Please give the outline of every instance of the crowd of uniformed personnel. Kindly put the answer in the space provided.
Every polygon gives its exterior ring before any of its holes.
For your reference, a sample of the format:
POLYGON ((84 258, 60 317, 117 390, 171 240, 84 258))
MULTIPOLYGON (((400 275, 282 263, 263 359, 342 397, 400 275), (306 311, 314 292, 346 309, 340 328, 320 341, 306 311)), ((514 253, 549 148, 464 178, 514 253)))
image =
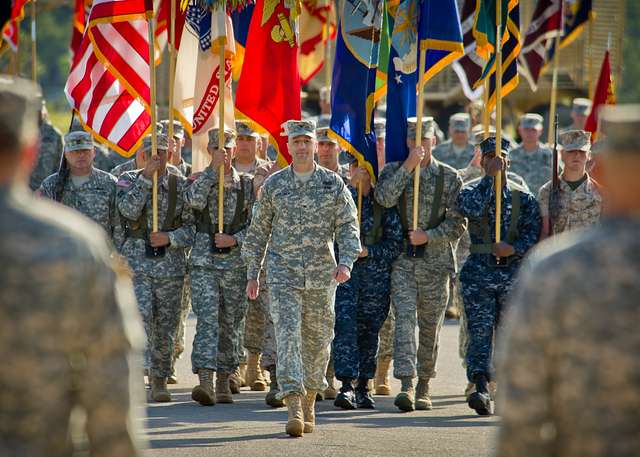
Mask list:
MULTIPOLYGON (((195 174, 183 156, 185 130, 176 122, 170 139, 167 120, 157 125, 157 154, 152 154, 151 135, 145 138, 135 158, 123 162, 107 149, 98 146, 76 121, 62 139, 42 114, 40 154, 29 184, 36 194, 76 210, 100 225, 130 269, 138 311, 146 335, 143 362, 151 401, 172 401, 167 383, 188 382, 175 376, 175 362, 184 349, 184 326, 190 307, 197 320, 190 365, 198 379, 191 398, 202 406, 231 402, 242 386, 267 393, 268 406, 288 406, 287 434, 298 437, 315 429, 315 401, 330 398, 339 409, 375 408, 373 394, 390 395, 388 372, 393 358, 393 376, 402 382, 394 403, 400 411, 432 409, 430 380, 436 376, 439 334, 447 310, 460 315, 460 351, 467 374, 466 399, 479 416, 492 414, 498 384, 502 393, 503 378, 496 376, 494 357, 497 332, 509 308, 513 290, 526 302, 515 283, 527 254, 540 240, 602 223, 604 187, 589 174, 594 164, 590 133, 583 130, 590 101, 576 98, 573 107, 573 125, 559 133, 561 171, 556 186, 552 179, 553 150, 540 141, 544 119, 536 113, 525 113, 518 124, 521 145, 504 138, 497 144, 494 130, 473 126, 468 113, 456 113, 449 118, 449 139, 439 144, 434 118, 422 118, 422 141, 416 145, 417 118, 408 119, 407 160, 384 164, 376 181, 352 155, 342 159, 340 144, 328 133, 328 117, 287 121, 283 126, 293 163, 281 170, 267 155, 266 142, 249 122, 238 121, 233 129, 208 131, 210 165, 195 174), (418 220, 414 230, 414 173, 419 168, 418 220), (153 230, 152 191, 154 174, 157 178, 157 230, 153 230), (501 175, 501 214, 496 214, 496 176, 501 175), (495 242, 496 217, 501 219, 501 241, 495 242), (218 149, 219 135, 224 135, 224 149, 218 149), (220 201, 218 191, 222 177, 224 193, 220 201)), ((505 403, 511 405, 530 387, 544 389, 517 371, 505 382, 505 403)), ((529 455, 514 443, 503 446, 504 455, 529 455)), ((379 147, 384 148, 384 121, 375 121, 379 147)), ((550 321, 534 338, 559 333, 550 321)), ((510 337, 526 351, 527 339, 517 332, 510 337)), ((621 135, 613 128, 624 120, 612 120, 612 136, 621 135)), ((512 352, 505 366, 517 365, 512 352)), ((524 287, 535 287, 536 275, 524 287)))

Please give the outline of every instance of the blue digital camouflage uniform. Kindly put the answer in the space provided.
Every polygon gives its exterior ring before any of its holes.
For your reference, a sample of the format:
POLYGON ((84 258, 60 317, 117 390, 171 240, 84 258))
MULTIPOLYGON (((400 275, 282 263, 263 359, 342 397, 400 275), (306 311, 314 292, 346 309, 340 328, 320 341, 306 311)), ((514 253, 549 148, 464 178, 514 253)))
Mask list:
POLYGON ((514 247, 515 253, 509 260, 508 267, 498 267, 488 265, 493 257, 489 254, 475 252, 474 245, 484 245, 495 242, 495 204, 494 177, 485 176, 466 185, 460 192, 458 199, 458 207, 461 214, 468 218, 471 243, 470 254, 461 270, 460 277, 469 340, 466 354, 467 376, 469 381, 473 383, 476 376, 484 375, 491 381, 493 371, 492 362, 494 333, 506 309, 506 301, 522 259, 527 252, 538 240, 541 228, 541 218, 539 208, 535 197, 525 189, 518 187, 512 182, 502 188, 501 240, 508 242, 514 247), (511 241, 508 236, 512 215, 512 192, 518 190, 520 204, 517 229, 511 241))
MULTIPOLYGON (((332 347, 332 353, 336 378, 342 381, 354 380, 358 378, 372 379, 375 372, 379 333, 389 311, 390 299, 390 283, 391 265, 403 248, 403 231, 399 216, 395 208, 384 209, 378 205, 380 213, 376 228, 374 209, 373 188, 368 196, 363 195, 362 202, 361 229, 361 242, 367 247, 368 253, 367 257, 358 259, 354 264, 350 280, 338 286, 336 293, 335 312, 336 312, 335 335, 332 347)), ((349 186, 353 198, 357 200, 357 191, 349 186)))

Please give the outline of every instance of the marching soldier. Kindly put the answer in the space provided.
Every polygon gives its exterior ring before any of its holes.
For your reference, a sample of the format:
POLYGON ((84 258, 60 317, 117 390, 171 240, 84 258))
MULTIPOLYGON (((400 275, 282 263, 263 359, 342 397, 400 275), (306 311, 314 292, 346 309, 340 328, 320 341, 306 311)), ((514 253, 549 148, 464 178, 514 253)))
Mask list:
POLYGON ((124 224, 124 241, 121 251, 127 258, 134 273, 134 284, 139 307, 147 336, 147 350, 145 356, 145 368, 150 369, 152 400, 159 402, 172 401, 167 386, 167 379, 171 374, 175 337, 180 316, 182 292, 186 270, 186 252, 193 242, 194 232, 194 217, 183 196, 187 181, 176 169, 167 166, 170 156, 168 138, 162 134, 157 135, 157 155, 151 155, 151 135, 144 138, 142 151, 149 156, 143 169, 124 173, 118 181, 117 206, 124 224), (159 231, 153 233, 152 181, 155 171, 158 177, 158 213, 159 231))
POLYGON ((408 158, 402 163, 398 162, 388 163, 383 170, 375 190, 375 197, 382 206, 389 208, 397 205, 401 221, 406 234, 406 251, 395 260, 391 276, 391 296, 396 312, 394 359, 394 376, 402 381, 401 392, 396 396, 395 405, 402 411, 432 409, 429 382, 436 374, 435 368, 438 350, 438 338, 448 300, 450 276, 455 270, 453 247, 466 228, 465 221, 455 208, 455 203, 462 181, 454 169, 434 158, 431 153, 436 140, 432 118, 423 118, 422 145, 415 145, 416 119, 411 117, 408 122, 407 144, 410 151, 408 158), (409 225, 412 221, 414 194, 414 168, 420 166, 420 186, 418 219, 418 230, 411 230, 409 225), (415 335, 416 325, 419 329, 419 340, 417 345, 415 335), (413 379, 418 376, 418 385, 414 390, 413 379))
POLYGON ((518 131, 522 139, 522 143, 515 148, 512 149, 509 155, 510 163, 510 171, 522 176, 525 180, 530 190, 536 195, 542 185, 548 181, 551 176, 553 155, 551 150, 540 142, 540 137, 542 133, 542 128, 543 118, 539 114, 533 113, 526 113, 521 117, 518 131))
POLYGON ((37 190, 40 186, 43 180, 57 171, 60 163, 63 152, 63 141, 61 132, 55 127, 50 122, 44 100, 42 100, 42 105, 40 111, 39 123, 40 135, 40 144, 36 164, 31 172, 29 185, 32 190, 37 190))
POLYGON ((572 108, 570 116, 572 120, 572 124, 564 129, 562 130, 584 130, 585 124, 587 119, 590 114, 592 103, 590 99, 586 98, 574 98, 572 102, 572 108))
POLYGON ((374 379, 379 332, 388 314, 390 303, 390 280, 392 263, 402 250, 403 244, 403 230, 396 208, 382 208, 373 198, 373 189, 370 175, 366 169, 358 167, 354 156, 350 155, 351 160, 349 189, 353 198, 357 198, 359 184, 362 189, 362 205, 360 226, 362 249, 358 259, 354 264, 350 280, 338 286, 336 294, 336 312, 335 337, 333 341, 332 350, 336 378, 343 383, 334 405, 344 409, 374 408, 375 403, 368 389, 369 380, 374 379), (357 383, 354 391, 353 382, 357 383))
POLYGON ((196 334, 194 338, 192 356, 192 369, 199 379, 199 383, 192 391, 192 399, 204 405, 212 405, 216 403, 233 403, 228 377, 238 368, 242 327, 247 308, 245 292, 247 271, 240 256, 240 248, 249 222, 253 199, 252 177, 238 173, 231 164, 236 150, 235 132, 231 130, 224 131, 224 150, 218 150, 219 129, 211 129, 209 133, 208 150, 212 157, 210 164, 203 172, 193 176, 190 184, 185 191, 185 201, 196 212, 197 224, 195 243, 191 255, 190 268, 193 310, 197 317, 196 334), (218 201, 219 169, 222 164, 225 170, 223 204, 224 233, 218 233, 218 201), (217 371, 215 390, 213 384, 213 373, 217 371))
POLYGON ((435 147, 433 154, 438 160, 456 169, 460 169, 466 167, 474 156, 474 147, 470 140, 470 116, 466 113, 455 113, 449 119, 449 139, 435 147))
MULTIPOLYGON (((523 257, 538 240, 541 224, 539 208, 533 195, 507 178, 506 171, 508 160, 505 156, 496 156, 496 137, 488 137, 480 145, 482 155, 481 164, 484 170, 484 177, 465 185, 458 197, 459 212, 469 219, 470 253, 460 273, 466 322, 469 342, 466 351, 466 366, 468 382, 475 384, 475 391, 469 395, 468 405, 480 415, 491 415, 491 405, 487 384, 494 379, 492 365, 494 333, 506 309, 506 299, 511 290, 515 275, 523 257), (494 180, 497 173, 502 173, 501 242, 495 242, 495 201, 494 180)), ((509 143, 503 139, 501 147, 503 154, 508 154, 509 143)))
POLYGON ((600 193, 599 186, 589 175, 586 170, 591 148, 590 132, 577 130, 563 132, 560 136, 560 142, 563 148, 561 154, 564 167, 558 183, 558 189, 553 189, 553 182, 549 181, 540 189, 538 200, 542 217, 542 238, 565 231, 588 227, 599 222, 602 210, 602 197, 600 193))
POLYGON ((31 195, 26 181, 38 150, 38 130, 39 88, 29 81, 1 76, 0 81, 0 223, 0 235, 2 239, 0 283, 2 302, 0 309, 0 356, 4 364, 0 374, 0 456, 65 456, 74 454, 70 438, 70 422, 74 409, 81 409, 85 414, 84 428, 88 439, 82 449, 91 455, 132 457, 142 455, 137 440, 136 420, 129 387, 130 363, 142 339, 131 283, 124 266, 114 260, 112 247, 99 227, 76 212, 31 195))
POLYGON ((254 300, 259 292, 259 274, 267 246, 266 263, 270 310, 275 326, 277 353, 277 375, 281 396, 285 399, 289 414, 286 431, 289 435, 296 436, 312 432, 315 426, 315 406, 316 392, 326 389, 325 374, 329 357, 329 345, 333 338, 335 286, 349 279, 352 267, 360 251, 356 209, 352 197, 340 177, 315 163, 313 158, 317 148, 315 125, 313 121, 291 121, 285 123, 285 132, 289 137, 289 148, 293 160, 292 165, 271 175, 263 185, 254 213, 254 217, 242 247, 242 254, 248 266, 247 296, 254 300), (341 264, 335 265, 334 240, 338 245, 341 264))
POLYGON ((600 131, 606 133, 603 167, 607 180, 607 203, 602 223, 581 233, 563 234, 553 243, 543 243, 535 252, 519 280, 519 286, 512 300, 509 323, 504 330, 499 368, 501 375, 500 403, 502 420, 497 449, 498 457, 527 457, 540 456, 589 457, 604 456, 628 457, 640 455, 640 392, 635 381, 640 372, 638 318, 638 298, 640 294, 640 218, 640 187, 637 175, 640 164, 640 105, 618 105, 603 108, 600 114, 600 131))
MULTIPOLYGON (((173 123, 173 144, 171 157, 171 165, 172 165, 179 169, 183 176, 188 177, 192 174, 192 165, 184 160, 182 152, 185 145, 185 133, 184 128, 181 122, 174 120, 173 123)), ((161 120, 162 134, 168 135, 169 120, 161 120)))
POLYGON ((316 129, 318 156, 318 164, 323 167, 338 174, 347 185, 349 179, 348 175, 349 171, 349 166, 346 164, 340 164, 339 162, 340 148, 338 142, 333 138, 328 136, 329 127, 320 127, 316 129))
POLYGON ((52 175, 44 180, 39 190, 41 195, 59 202, 80 212, 100 225, 112 239, 119 226, 119 220, 116 207, 116 179, 108 173, 98 169, 93 166, 95 151, 91 135, 83 130, 67 133, 64 138, 64 159, 65 165, 59 172, 52 175))

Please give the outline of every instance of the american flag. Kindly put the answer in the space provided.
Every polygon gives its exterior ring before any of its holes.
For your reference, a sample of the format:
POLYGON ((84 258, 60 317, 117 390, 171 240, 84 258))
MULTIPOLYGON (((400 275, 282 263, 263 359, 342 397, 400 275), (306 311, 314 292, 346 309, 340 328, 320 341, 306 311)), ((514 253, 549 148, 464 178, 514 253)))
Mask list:
POLYGON ((149 48, 147 18, 153 14, 153 6, 150 0, 94 0, 80 48, 74 57, 65 89, 68 100, 84 127, 92 133, 96 139, 126 157, 133 155, 150 129, 149 48))

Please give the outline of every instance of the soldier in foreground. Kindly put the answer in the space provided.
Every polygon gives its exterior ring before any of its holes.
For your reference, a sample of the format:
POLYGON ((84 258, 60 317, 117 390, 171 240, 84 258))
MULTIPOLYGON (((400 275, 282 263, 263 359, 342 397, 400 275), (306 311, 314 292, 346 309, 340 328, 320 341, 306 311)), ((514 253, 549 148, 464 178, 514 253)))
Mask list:
POLYGON ((0 76, 0 232, 2 240, 0 283, 2 302, 0 309, 0 356, 4 363, 0 375, 0 456, 60 457, 72 455, 73 447, 69 427, 72 410, 78 407, 86 412, 87 453, 93 456, 110 457, 130 457, 140 455, 129 389, 130 356, 141 340, 141 331, 136 313, 132 287, 124 266, 114 258, 112 248, 102 230, 88 219, 64 207, 31 196, 24 177, 29 175, 38 154, 38 130, 39 88, 28 81, 0 76))
POLYGON ((251 225, 242 247, 242 254, 247 264, 247 294, 250 299, 256 299, 259 292, 259 275, 267 247, 266 263, 270 308, 275 328, 277 351, 277 374, 281 395, 287 404, 289 416, 286 431, 291 437, 314 431, 316 393, 326 388, 325 374, 329 357, 329 345, 333 338, 335 289, 337 284, 349 280, 352 267, 360 252, 360 243, 356 207, 350 194, 340 176, 317 165, 313 159, 317 146, 314 121, 287 121, 285 128, 292 157, 292 165, 273 174, 263 185, 251 225), (335 265, 334 240, 338 245, 341 264, 335 265))
POLYGON ((640 181, 636 178, 640 164, 640 105, 619 105, 605 108, 600 113, 601 131, 607 134, 602 164, 607 178, 607 202, 602 224, 580 233, 563 234, 553 243, 542 243, 522 272, 517 290, 511 302, 513 307, 503 337, 499 368, 501 375, 500 404, 502 419, 497 448, 498 457, 528 457, 539 456, 588 457, 605 456, 628 457, 640 455, 640 392, 638 388, 640 337, 637 326, 639 312, 640 278, 640 181))
POLYGON ((480 144, 482 156, 481 163, 484 173, 483 177, 466 185, 458 196, 459 211, 469 219, 470 253, 460 273, 469 345, 466 349, 466 367, 468 382, 475 384, 475 391, 468 396, 468 405, 480 415, 491 415, 491 401, 488 389, 488 383, 494 380, 493 367, 493 342, 496 331, 506 310, 506 299, 511 290, 519 266, 527 251, 538 241, 541 225, 539 208, 533 195, 507 178, 508 153, 509 143, 503 138, 501 148, 502 156, 496 156, 496 137, 489 137, 480 144), (495 180, 498 173, 502 173, 501 241, 496 243, 495 236, 496 203, 495 180))

